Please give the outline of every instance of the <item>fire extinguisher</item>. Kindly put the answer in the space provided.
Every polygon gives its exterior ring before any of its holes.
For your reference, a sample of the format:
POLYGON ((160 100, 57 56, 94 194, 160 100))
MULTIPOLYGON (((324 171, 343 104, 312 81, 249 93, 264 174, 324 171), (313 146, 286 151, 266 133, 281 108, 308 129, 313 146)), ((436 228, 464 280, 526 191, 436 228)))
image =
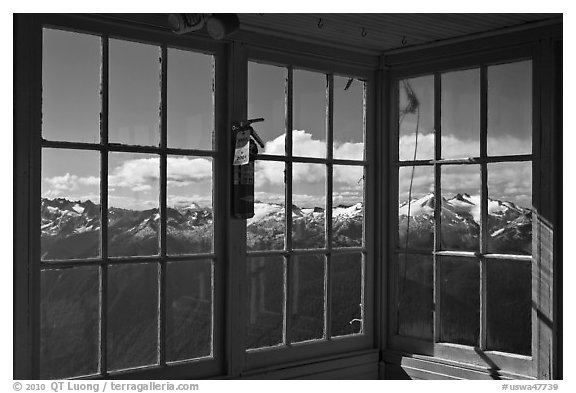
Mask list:
POLYGON ((257 143, 264 149, 264 143, 250 124, 254 123, 264 121, 263 117, 239 122, 233 124, 232 130, 234 150, 233 165, 232 206, 232 213, 234 217, 244 219, 250 218, 254 216, 254 165, 258 152, 258 148, 257 143))

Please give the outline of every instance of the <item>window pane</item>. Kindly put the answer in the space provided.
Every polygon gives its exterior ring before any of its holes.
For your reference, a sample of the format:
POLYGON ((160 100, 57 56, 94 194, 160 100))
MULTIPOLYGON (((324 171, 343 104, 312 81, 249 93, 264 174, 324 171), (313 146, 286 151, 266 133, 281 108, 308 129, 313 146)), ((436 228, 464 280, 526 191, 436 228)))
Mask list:
POLYGON ((247 262, 248 309, 249 313, 247 321, 246 348, 251 349, 281 345, 284 341, 283 335, 284 317, 285 280, 284 269, 284 258, 280 256, 274 257, 265 257, 249 258, 247 262))
POLYGON ((399 156, 400 160, 414 160, 414 157, 419 160, 424 159, 434 159, 434 75, 404 80, 399 81, 399 156))
POLYGON ((42 164, 41 233, 41 254, 43 260, 92 258, 100 255, 100 156, 99 152, 57 149, 42 149, 42 164))
POLYGON ((160 47, 127 41, 110 39, 109 44, 109 138, 111 142, 135 145, 159 145, 160 93, 160 47))
POLYGON ((434 308, 433 285, 433 256, 408 254, 398 254, 398 261, 399 270, 398 295, 398 307, 397 311, 398 319, 398 334, 404 336, 414 337, 427 340, 433 340, 433 312, 434 308))
POLYGON ((167 279, 166 292, 166 357, 168 361, 175 361, 210 356, 212 352, 213 291, 212 262, 208 260, 197 260, 199 261, 173 262, 167 263, 166 275, 167 279))
POLYGON ((334 165, 333 170, 333 203, 332 220, 333 232, 332 247, 347 247, 362 246, 363 238, 364 208, 364 168, 360 166, 350 166, 334 165))
POLYGON ((532 61, 519 62, 488 67, 488 137, 487 141, 488 155, 532 154, 532 61))
POLYGON ((267 161, 255 161, 255 202, 254 206, 255 216, 247 220, 247 246, 249 251, 260 250, 283 250, 285 242, 285 199, 284 176, 285 165, 283 162, 267 161))
POLYGON ((474 69, 447 73, 442 75, 442 94, 441 103, 442 115, 441 119, 442 139, 441 154, 443 158, 460 158, 475 157, 480 156, 480 69, 474 69))
POLYGON ((293 156, 315 157, 326 158, 326 92, 327 82, 324 74, 300 70, 295 70, 293 74, 293 156))
POLYGON ((363 329, 363 274, 362 270, 363 262, 361 253, 355 253, 353 254, 333 255, 331 261, 332 274, 331 279, 331 330, 332 336, 338 336, 361 333, 363 329))
POLYGON ((286 131, 285 118, 286 107, 285 103, 286 69, 280 67, 248 62, 248 118, 265 118, 264 122, 255 125, 255 129, 266 145, 265 149, 261 153, 277 155, 285 155, 285 135, 286 131))
POLYGON ((212 194, 212 158, 201 157, 168 156, 167 161, 167 234, 166 245, 168 254, 179 254, 208 253, 213 251, 213 217, 212 194))
POLYGON ((167 106, 168 146, 176 148, 212 149, 214 132, 213 63, 213 56, 168 48, 167 106))
POLYGON ((109 256, 158 255, 159 203, 159 157, 154 155, 131 153, 109 153, 109 165, 108 186, 109 194, 108 201, 109 209, 108 226, 109 256))
POLYGON ((292 330, 291 334, 292 342, 298 342, 316 339, 320 339, 324 337, 324 329, 325 309, 324 305, 325 289, 325 259, 323 255, 306 255, 298 256, 294 255, 291 260, 292 266, 292 274, 290 278, 290 283, 292 292, 291 305, 292 309, 291 324, 292 330))
POLYGON ((531 255, 532 242, 532 162, 509 162, 488 164, 488 229, 489 233, 488 240, 488 252, 531 255))
POLYGON ((441 220, 441 249, 446 250, 479 251, 480 201, 480 169, 478 165, 446 165, 441 168, 442 209, 441 220))
POLYGON ((440 257, 440 304, 441 310, 440 314, 441 324, 440 341, 475 346, 479 346, 479 328, 480 324, 479 315, 479 290, 480 278, 478 261, 474 259, 460 258, 448 258, 440 257))
POLYGON ((42 76, 42 132, 44 139, 53 140, 95 143, 100 143, 100 86, 101 44, 100 37, 56 30, 43 29, 42 76))
POLYGON ((532 282, 531 261, 516 261, 488 260, 487 267, 487 344, 488 349, 527 355, 531 355, 532 332, 531 328, 532 292, 531 288, 532 282))
POLYGON ((322 164, 294 163, 293 168, 292 235, 293 248, 325 248, 325 197, 326 167, 322 164))
POLYGON ((40 379, 59 379, 94 374, 99 371, 100 320, 99 309, 99 292, 100 284, 98 267, 75 267, 75 268, 41 271, 40 338, 40 379))
POLYGON ((434 208, 435 204, 434 191, 434 168, 430 166, 415 166, 411 167, 399 167, 399 241, 398 247, 403 248, 416 248, 428 250, 432 250, 434 246, 434 208))
POLYGON ((334 76, 334 102, 333 125, 333 157, 339 159, 346 159, 363 160, 364 154, 364 82, 354 78, 350 85, 348 84, 351 78, 334 76))
POLYGON ((108 340, 107 344, 108 356, 108 370, 117 370, 156 364, 158 363, 158 267, 156 263, 116 265, 109 267, 108 276, 108 340))

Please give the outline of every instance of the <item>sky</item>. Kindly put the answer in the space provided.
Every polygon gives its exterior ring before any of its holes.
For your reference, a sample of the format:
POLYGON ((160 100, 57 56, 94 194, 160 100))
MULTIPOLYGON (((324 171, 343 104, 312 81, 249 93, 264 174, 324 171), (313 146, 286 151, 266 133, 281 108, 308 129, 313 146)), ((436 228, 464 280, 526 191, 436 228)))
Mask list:
MULTIPOLYGON (((99 143, 100 46, 99 37, 45 29, 43 61, 43 137, 47 139, 99 143)), ((160 52, 158 46, 110 39, 109 142, 159 146, 160 78, 160 52)), ((174 49, 168 49, 168 146, 212 150, 214 116, 213 107, 213 58, 209 55, 174 49)), ((531 153, 530 61, 493 66, 488 69, 489 87, 488 155, 531 153)), ((459 158, 479 155, 479 69, 473 69, 442 74, 442 157, 459 158)), ((285 155, 285 92, 286 68, 251 62, 248 68, 248 118, 264 117, 265 121, 254 126, 266 144, 261 154, 285 155)), ((326 157, 326 76, 322 73, 295 69, 292 142, 294 156, 326 157)), ((138 209, 157 208, 159 196, 159 157, 154 155, 134 153, 109 153, 109 206, 138 209)), ((46 148, 43 155, 42 195, 49 198, 62 197, 70 199, 99 201, 99 155, 94 152, 57 151, 46 148)), ((364 83, 355 79, 346 90, 349 77, 337 74, 334 79, 334 158, 362 160, 364 148, 363 121, 364 83)), ((400 83, 400 109, 408 104, 405 87, 410 86, 418 100, 418 110, 401 114, 400 133, 400 159, 406 160, 414 157, 415 133, 418 126, 417 159, 432 158, 434 150, 433 99, 433 76, 423 76, 400 83)), ((212 205, 212 161, 207 157, 168 157, 168 206, 183 206, 195 203, 204 206, 212 205)), ((489 166, 489 193, 492 198, 509 200, 528 207, 531 197, 530 166, 521 162, 489 166)), ((303 207, 325 206, 326 165, 300 163, 293 166, 293 203, 303 207)), ((283 162, 261 161, 256 166, 256 199, 264 202, 284 203, 283 162)), ((333 203, 349 205, 363 200, 363 170, 361 166, 334 166, 333 203)), ((479 166, 460 166, 443 169, 442 187, 447 197, 458 192, 479 194, 479 166)), ((412 197, 430 191, 430 174, 417 169, 412 188, 412 197)), ((412 173, 404 168, 401 172, 400 198, 408 197, 404 176, 412 173)))

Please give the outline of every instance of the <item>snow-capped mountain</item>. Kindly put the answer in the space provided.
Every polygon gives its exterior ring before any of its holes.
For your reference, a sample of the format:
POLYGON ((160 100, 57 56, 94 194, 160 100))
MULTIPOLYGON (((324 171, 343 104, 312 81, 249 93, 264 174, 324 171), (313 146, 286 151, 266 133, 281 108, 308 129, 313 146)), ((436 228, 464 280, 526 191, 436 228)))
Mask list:
MULTIPOLYGON (((62 198, 41 200, 41 220, 42 258, 47 259, 60 259, 98 257, 100 252, 100 206, 90 201, 72 201, 62 198)), ((110 256, 154 255, 158 253, 158 233, 160 216, 159 209, 133 210, 111 207, 108 211, 108 251, 110 256)), ((167 208, 167 249, 170 254, 197 252, 210 252, 212 247, 212 211, 194 204, 181 208, 167 208)))
MULTIPOLYGON (((531 210, 516 205, 508 201, 501 201, 488 198, 488 230, 489 234, 488 251, 492 253, 504 253, 531 254, 531 237, 532 225, 531 210)), ((480 215, 480 196, 474 196, 464 193, 460 193, 448 199, 442 198, 441 207, 441 230, 442 248, 448 250, 457 250, 476 251, 479 245, 480 215)), ((435 198, 432 192, 417 199, 401 204, 399 208, 399 243, 401 247, 408 246, 412 248, 432 248, 434 239, 434 210, 435 198), (409 234, 407 238, 408 214, 410 218, 409 234)))

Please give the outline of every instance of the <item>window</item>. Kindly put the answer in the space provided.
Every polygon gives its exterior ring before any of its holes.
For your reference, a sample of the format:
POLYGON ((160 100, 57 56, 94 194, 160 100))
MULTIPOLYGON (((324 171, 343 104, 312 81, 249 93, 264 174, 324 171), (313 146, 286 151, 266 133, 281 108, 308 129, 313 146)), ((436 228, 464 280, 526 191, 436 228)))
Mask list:
POLYGON ((532 352, 532 61, 526 60, 399 79, 397 85, 398 160, 396 169, 398 178, 397 198, 398 202, 395 261, 394 265, 392 334, 394 345, 399 349, 411 348, 420 353, 474 362, 476 356, 487 356, 504 369, 511 363, 499 363, 503 357, 529 362, 532 352))
POLYGON ((37 208, 41 210, 40 378, 63 378, 131 371, 145 367, 163 369, 188 362, 213 361, 215 354, 215 294, 217 262, 215 209, 214 205, 216 145, 214 141, 215 119, 215 56, 166 46, 45 28, 43 34, 42 79, 42 152, 41 199, 37 199, 37 208))
POLYGON ((247 221, 247 262, 246 281, 248 286, 247 305, 246 349, 250 352, 274 348, 279 349, 306 343, 318 343, 365 334, 365 278, 367 250, 365 243, 365 173, 367 165, 364 154, 366 84, 361 78, 309 71, 291 66, 283 67, 250 61, 248 65, 248 118, 264 117, 265 121, 254 126, 266 145, 256 161, 255 178, 255 216, 247 221))

